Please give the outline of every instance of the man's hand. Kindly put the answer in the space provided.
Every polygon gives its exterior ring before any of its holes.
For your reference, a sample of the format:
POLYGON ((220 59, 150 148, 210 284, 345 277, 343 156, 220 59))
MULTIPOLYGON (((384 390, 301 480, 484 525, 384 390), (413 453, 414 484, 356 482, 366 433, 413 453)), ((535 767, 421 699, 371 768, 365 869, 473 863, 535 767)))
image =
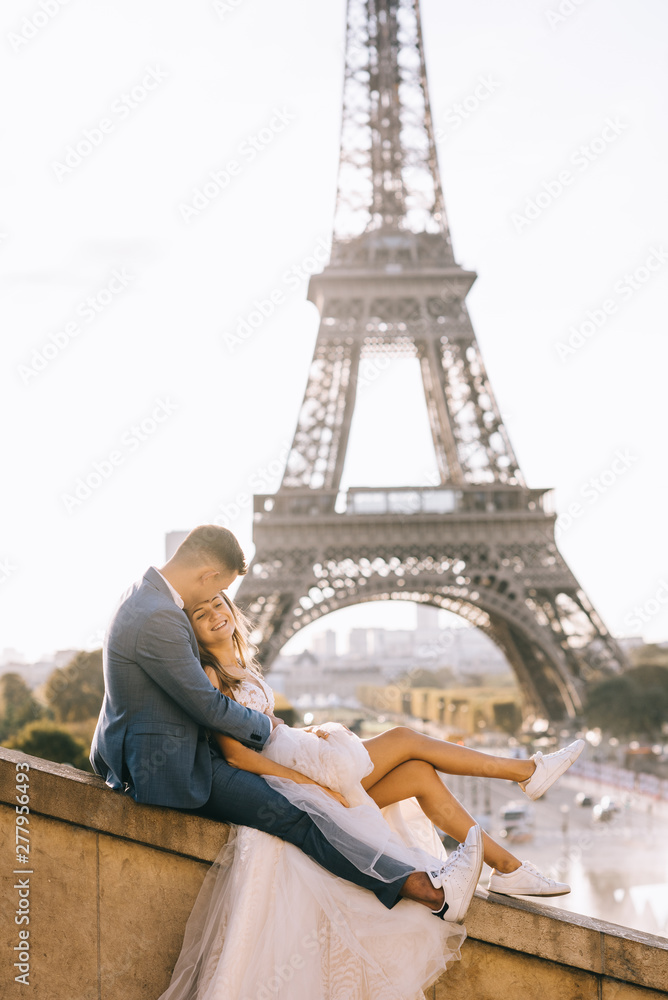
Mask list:
MULTIPOLYGON (((310 732, 314 733, 320 738, 328 739, 331 734, 327 731, 321 729, 316 726, 307 726, 309 727, 304 727, 304 731, 310 732)), ((343 729, 350 733, 352 735, 356 735, 348 727, 340 723, 343 729)))
POLYGON ((277 726, 281 724, 285 724, 285 720, 283 719, 267 713, 267 717, 268 717, 271 723, 272 727, 272 732, 277 726))
POLYGON ((315 784, 346 808, 350 807, 348 802, 344 796, 339 792, 328 787, 315 782, 315 784))
POLYGON ((322 739, 328 739, 330 735, 329 732, 321 729, 316 726, 309 726, 304 728, 304 731, 308 732, 313 733, 322 739))

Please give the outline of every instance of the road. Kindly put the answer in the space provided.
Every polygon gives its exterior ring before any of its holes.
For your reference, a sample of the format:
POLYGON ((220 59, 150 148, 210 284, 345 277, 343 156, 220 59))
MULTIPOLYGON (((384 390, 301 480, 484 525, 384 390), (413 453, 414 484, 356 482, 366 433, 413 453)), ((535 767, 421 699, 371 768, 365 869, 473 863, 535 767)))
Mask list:
MULTIPOLYGON (((530 803, 516 784, 504 781, 449 776, 446 783, 474 816, 481 817, 487 808, 491 815, 488 833, 501 842, 520 859, 532 861, 544 873, 572 885, 572 892, 566 896, 543 900, 547 904, 663 936, 668 935, 668 818, 655 813, 648 800, 616 798, 623 810, 609 823, 593 823, 591 808, 576 807, 574 797, 578 790, 589 792, 597 802, 601 795, 594 786, 565 777, 538 801, 530 803), (530 842, 518 844, 507 843, 500 835, 502 827, 499 811, 504 804, 513 800, 529 804, 534 820, 534 836, 530 842), (568 806, 568 813, 562 812, 561 806, 568 806)), ((484 867, 481 885, 486 886, 490 869, 484 867)))

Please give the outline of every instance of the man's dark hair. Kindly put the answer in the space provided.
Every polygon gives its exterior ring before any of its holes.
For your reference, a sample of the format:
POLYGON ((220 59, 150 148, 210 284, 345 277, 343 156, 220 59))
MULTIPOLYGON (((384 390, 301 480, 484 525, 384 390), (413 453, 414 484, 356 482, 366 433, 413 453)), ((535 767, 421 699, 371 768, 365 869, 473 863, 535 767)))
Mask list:
POLYGON ((174 557, 177 561, 190 566, 204 565, 210 563, 222 565, 240 575, 245 575, 248 568, 244 554, 234 534, 226 528, 216 525, 202 525, 195 528, 189 533, 175 552, 174 557))

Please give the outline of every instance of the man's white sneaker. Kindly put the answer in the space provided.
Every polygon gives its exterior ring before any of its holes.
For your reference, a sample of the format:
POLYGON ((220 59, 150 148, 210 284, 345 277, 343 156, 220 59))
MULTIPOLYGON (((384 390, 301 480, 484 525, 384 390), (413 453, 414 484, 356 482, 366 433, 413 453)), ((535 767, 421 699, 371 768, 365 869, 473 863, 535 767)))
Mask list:
POLYGON ((443 888, 445 899, 441 908, 431 912, 446 921, 461 923, 465 916, 479 880, 483 862, 483 841, 481 827, 476 824, 469 831, 465 840, 438 869, 426 872, 436 888, 443 888))
POLYGON ((540 750, 531 756, 536 765, 534 773, 524 782, 518 783, 528 797, 533 800, 540 798, 557 779, 570 767, 579 756, 585 747, 585 741, 580 738, 561 750, 545 755, 540 750))
POLYGON ((556 896, 568 894, 571 890, 568 884, 559 882, 544 875, 530 862, 524 861, 516 871, 508 874, 503 874, 492 868, 487 890, 496 893, 510 895, 550 896, 556 896))

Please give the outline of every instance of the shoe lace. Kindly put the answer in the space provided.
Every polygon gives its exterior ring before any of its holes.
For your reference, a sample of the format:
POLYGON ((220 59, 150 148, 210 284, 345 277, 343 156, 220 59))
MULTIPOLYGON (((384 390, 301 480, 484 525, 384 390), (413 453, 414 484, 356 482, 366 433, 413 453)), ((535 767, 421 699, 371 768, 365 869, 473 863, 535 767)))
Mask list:
POLYGON ((556 880, 545 875, 538 869, 535 865, 528 861, 524 861, 522 864, 524 868, 528 870, 533 874, 541 878, 550 885, 557 885, 556 880))
POLYGON ((439 868, 435 870, 434 875, 442 875, 448 873, 454 865, 456 861, 460 858, 464 848, 464 844, 460 843, 455 850, 452 851, 448 856, 447 860, 441 864, 439 868))

